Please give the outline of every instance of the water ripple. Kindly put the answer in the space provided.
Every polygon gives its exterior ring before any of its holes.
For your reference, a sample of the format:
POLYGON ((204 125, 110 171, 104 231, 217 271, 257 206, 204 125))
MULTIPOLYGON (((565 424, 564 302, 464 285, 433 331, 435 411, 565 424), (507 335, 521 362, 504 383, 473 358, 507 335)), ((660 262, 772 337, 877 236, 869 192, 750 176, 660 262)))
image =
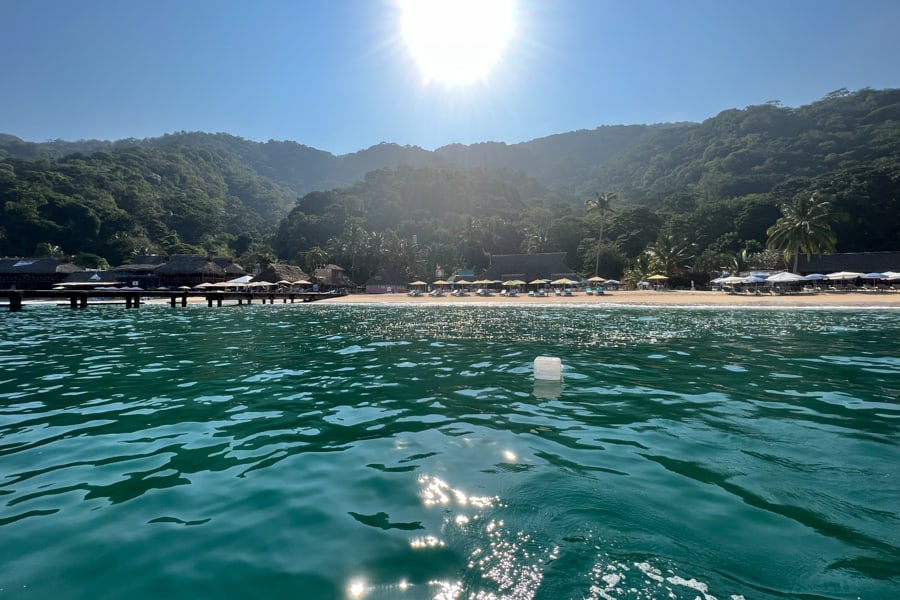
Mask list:
POLYGON ((890 597, 900 584, 897 491, 900 425, 900 316, 896 312, 633 309, 614 307, 333 306, 319 304, 275 306, 62 310, 51 307, 6 314, 0 337, 0 575, 0 594, 96 599, 113 588, 131 597, 235 597, 537 599, 543 598, 870 599, 890 597), (561 356, 565 380, 534 383, 531 374, 535 355, 561 356))

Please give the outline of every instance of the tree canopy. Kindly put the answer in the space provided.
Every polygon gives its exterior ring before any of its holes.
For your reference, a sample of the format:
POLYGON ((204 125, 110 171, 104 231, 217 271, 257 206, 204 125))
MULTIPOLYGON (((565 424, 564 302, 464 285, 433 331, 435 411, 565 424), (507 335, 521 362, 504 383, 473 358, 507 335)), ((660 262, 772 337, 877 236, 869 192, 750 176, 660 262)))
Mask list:
POLYGON ((583 272, 615 277, 652 259, 674 271, 722 268, 739 256, 772 258, 763 251, 767 243, 789 252, 900 250, 900 90, 861 90, 852 94, 843 90, 796 109, 775 102, 725 111, 703 122, 605 127, 561 134, 517 144, 452 145, 433 151, 384 143, 353 154, 337 156, 293 142, 255 142, 219 133, 183 132, 142 140, 31 143, 0 134, 0 255, 25 255, 53 252, 116 264, 142 252, 233 254, 246 261, 279 259, 309 266, 326 260, 346 265, 359 282, 374 271, 388 267, 425 277, 437 264, 445 268, 486 266, 491 254, 566 251, 568 265, 583 272), (786 244, 783 208, 812 197, 827 198, 833 243, 786 244))

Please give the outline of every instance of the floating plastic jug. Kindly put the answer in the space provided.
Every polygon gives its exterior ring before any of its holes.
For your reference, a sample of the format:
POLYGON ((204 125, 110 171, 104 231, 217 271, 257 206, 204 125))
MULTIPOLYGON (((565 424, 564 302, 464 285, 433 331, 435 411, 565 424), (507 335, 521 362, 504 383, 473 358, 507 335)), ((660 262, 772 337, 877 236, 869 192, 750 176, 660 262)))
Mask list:
POLYGON ((534 380, 560 381, 562 377, 562 365, 560 357, 555 357, 537 356, 534 361, 534 380))

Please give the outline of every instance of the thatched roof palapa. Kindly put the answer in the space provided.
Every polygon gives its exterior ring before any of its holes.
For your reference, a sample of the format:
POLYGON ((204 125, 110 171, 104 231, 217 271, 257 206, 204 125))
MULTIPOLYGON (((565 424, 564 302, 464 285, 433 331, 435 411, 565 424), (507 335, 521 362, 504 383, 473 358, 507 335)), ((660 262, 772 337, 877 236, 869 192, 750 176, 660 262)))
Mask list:
POLYGON ((78 272, 84 270, 68 260, 56 258, 44 258, 4 258, 0 259, 0 273, 5 274, 62 274, 78 272))
POLYGON ((264 270, 254 277, 252 281, 257 282, 262 281, 275 282, 283 280, 290 281, 297 281, 310 279, 308 275, 298 266, 282 263, 269 263, 264 270))
POLYGON ((207 257, 200 255, 173 255, 168 263, 158 267, 155 271, 158 275, 188 275, 217 276, 224 277, 225 271, 220 265, 207 257))

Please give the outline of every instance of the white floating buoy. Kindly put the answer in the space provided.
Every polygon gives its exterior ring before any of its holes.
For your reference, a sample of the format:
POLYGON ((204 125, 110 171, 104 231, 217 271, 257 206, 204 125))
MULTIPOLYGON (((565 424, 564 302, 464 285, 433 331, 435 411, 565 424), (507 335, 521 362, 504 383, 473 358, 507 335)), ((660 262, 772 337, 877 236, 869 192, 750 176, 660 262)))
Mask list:
POLYGON ((560 381, 562 377, 562 366, 561 359, 557 357, 537 356, 534 361, 534 380, 560 381))

